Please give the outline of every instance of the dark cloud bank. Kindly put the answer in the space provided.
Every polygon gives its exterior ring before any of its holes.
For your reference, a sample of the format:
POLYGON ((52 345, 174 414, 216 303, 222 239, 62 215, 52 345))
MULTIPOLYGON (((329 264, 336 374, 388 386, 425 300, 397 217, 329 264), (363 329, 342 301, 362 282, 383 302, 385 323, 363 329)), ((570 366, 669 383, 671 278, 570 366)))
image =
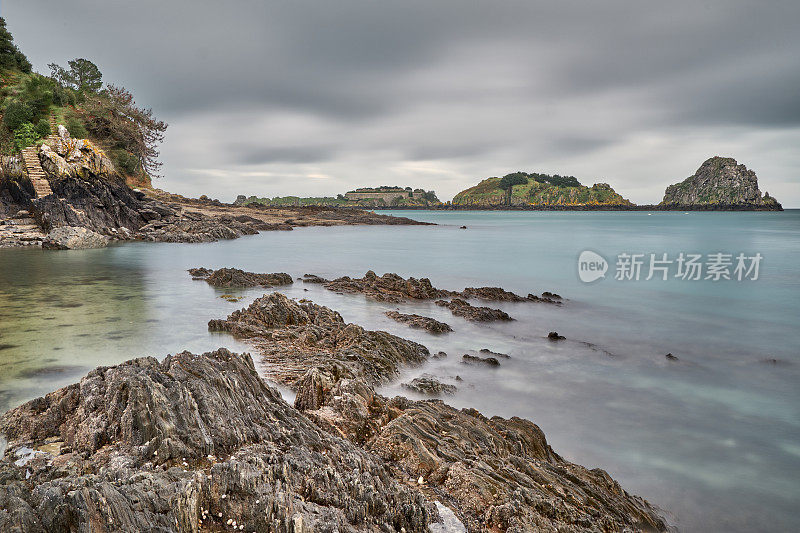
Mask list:
POLYGON ((40 72, 52 61, 62 62, 77 56, 95 59, 109 80, 133 89, 140 104, 150 106, 171 125, 163 151, 165 176, 156 185, 179 192, 232 198, 236 195, 334 194, 356 186, 392 183, 436 189, 444 199, 484 177, 521 169, 577 175, 584 183, 607 181, 636 203, 659 202, 665 186, 692 173, 707 156, 731 155, 758 172, 762 186, 787 206, 800 206, 800 31, 800 2, 781 2, 529 2, 373 2, 154 1, 118 2, 20 0, 2 3, 2 13, 20 45, 40 72))

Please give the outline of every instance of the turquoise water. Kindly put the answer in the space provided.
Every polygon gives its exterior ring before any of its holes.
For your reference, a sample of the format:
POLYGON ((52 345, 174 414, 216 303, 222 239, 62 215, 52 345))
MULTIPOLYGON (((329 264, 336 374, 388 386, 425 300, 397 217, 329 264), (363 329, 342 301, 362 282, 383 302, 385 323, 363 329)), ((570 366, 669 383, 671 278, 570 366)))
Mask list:
MULTIPOLYGON (((667 510, 681 531, 787 531, 800 529, 796 509, 800 502, 800 333, 800 213, 648 213, 436 212, 413 211, 394 214, 437 222, 439 226, 303 228, 290 232, 270 232, 233 241, 195 245, 137 243, 84 251, 0 250, 0 411, 74 381, 91 368, 143 355, 161 356, 183 350, 201 351, 223 346, 242 351, 248 348, 225 335, 210 335, 205 323, 247 304, 264 290, 232 291, 245 298, 237 304, 218 298, 224 293, 189 278, 186 268, 232 266, 262 272, 314 273, 327 277, 362 275, 366 270, 430 277, 436 286, 451 289, 494 284, 519 293, 554 291, 568 299, 562 307, 528 303, 499 305, 517 320, 507 324, 469 324, 430 302, 398 305, 371 302, 358 295, 337 295, 314 285, 296 284, 282 291, 293 297, 305 297, 339 310, 347 320, 417 340, 449 357, 406 372, 405 379, 427 371, 450 381, 460 375, 459 392, 447 401, 457 406, 475 406, 488 415, 521 416, 535 420, 558 452, 577 463, 606 469, 628 489, 667 510), (722 253, 762 255, 758 280, 732 281, 681 280, 615 281, 615 257, 620 253, 722 253), (448 321, 456 332, 438 338, 405 327, 383 316, 385 310, 398 308, 448 321), (606 278, 587 285, 578 279, 577 258, 584 249, 597 252, 611 263, 606 278), (461 354, 483 348, 512 355, 498 370, 476 369, 459 364, 461 354), (555 344, 544 338, 553 329, 568 337, 555 344)), ((404 393, 397 382, 384 388, 387 394, 404 393)))

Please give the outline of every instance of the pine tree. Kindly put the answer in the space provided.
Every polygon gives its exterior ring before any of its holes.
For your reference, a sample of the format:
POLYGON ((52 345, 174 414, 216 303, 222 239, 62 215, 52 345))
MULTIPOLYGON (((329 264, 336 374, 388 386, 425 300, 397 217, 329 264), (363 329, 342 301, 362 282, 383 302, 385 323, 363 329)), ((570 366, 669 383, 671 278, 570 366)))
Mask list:
POLYGON ((13 37, 7 29, 5 19, 0 16, 0 69, 5 70, 16 69, 26 73, 31 73, 31 64, 26 57, 17 47, 13 41, 13 37))

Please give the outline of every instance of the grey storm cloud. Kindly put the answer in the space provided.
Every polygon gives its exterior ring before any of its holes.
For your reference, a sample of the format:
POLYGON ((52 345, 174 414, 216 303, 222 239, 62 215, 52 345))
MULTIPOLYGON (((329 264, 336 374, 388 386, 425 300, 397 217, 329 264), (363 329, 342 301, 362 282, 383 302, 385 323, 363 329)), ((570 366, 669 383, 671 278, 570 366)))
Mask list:
POLYGON ((718 154, 732 156, 758 171, 762 186, 789 206, 800 205, 798 176, 800 129, 800 3, 793 1, 592 2, 474 1, 253 1, 69 1, 19 0, 2 4, 2 13, 21 48, 42 73, 49 62, 87 56, 100 66, 107 80, 131 88, 140 103, 171 124, 162 151, 165 177, 156 185, 187 194, 231 195, 335 194, 356 186, 391 182, 434 189, 446 198, 488 176, 519 170, 574 174, 586 184, 600 178, 636 202, 658 202, 665 186, 692 173, 705 158, 718 154))

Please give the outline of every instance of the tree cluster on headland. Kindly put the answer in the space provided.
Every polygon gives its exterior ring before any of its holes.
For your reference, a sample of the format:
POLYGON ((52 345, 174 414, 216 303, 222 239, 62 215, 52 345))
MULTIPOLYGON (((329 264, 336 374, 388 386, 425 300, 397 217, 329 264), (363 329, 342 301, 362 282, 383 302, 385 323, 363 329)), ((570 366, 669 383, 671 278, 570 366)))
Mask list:
POLYGON ((167 124, 155 117, 151 109, 139 106, 130 91, 120 86, 104 83, 101 69, 88 58, 71 59, 65 67, 54 63, 49 64, 50 73, 46 75, 35 72, 27 58, 14 43, 4 19, 0 18, 0 110, 2 117, 0 124, 0 153, 6 156, 13 156, 29 146, 40 143, 55 133, 55 124, 63 124, 73 138, 87 138, 99 146, 113 163, 114 167, 129 183, 149 185, 151 177, 157 176, 160 167, 158 146, 163 140, 167 124))

